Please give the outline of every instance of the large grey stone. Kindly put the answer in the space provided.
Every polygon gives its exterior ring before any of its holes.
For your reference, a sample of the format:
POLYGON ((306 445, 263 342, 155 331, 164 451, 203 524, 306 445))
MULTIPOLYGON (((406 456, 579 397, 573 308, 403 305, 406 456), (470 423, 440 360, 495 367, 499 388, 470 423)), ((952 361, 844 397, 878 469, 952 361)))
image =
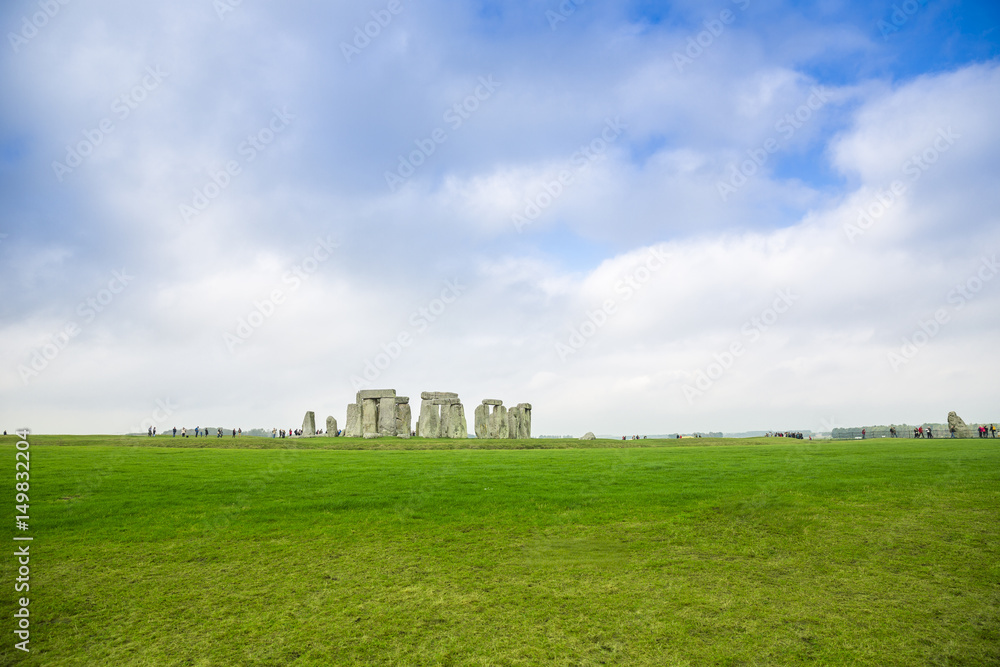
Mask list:
MULTIPOLYGON (((445 438, 450 438, 452 431, 453 413, 451 404, 441 404, 440 411, 440 423, 438 433, 438 437, 445 438)), ((433 403, 438 404, 440 399, 432 401, 433 403)))
POLYGON ((338 437, 338 427, 336 419, 332 416, 328 416, 326 420, 326 433, 327 437, 338 437))
POLYGON ((365 399, 378 399, 395 397, 396 393, 395 389, 381 389, 377 390, 362 390, 357 392, 357 401, 360 402, 365 399))
POLYGON ((421 407, 418 419, 417 435, 420 437, 431 438, 436 438, 440 437, 440 407, 434 404, 431 399, 423 399, 421 402, 421 407))
POLYGON ((365 398, 362 402, 362 432, 365 437, 372 435, 373 437, 378 435, 378 401, 381 399, 365 398))
POLYGON ((486 437, 490 439, 505 439, 509 437, 509 424, 508 420, 507 409, 502 406, 494 406, 487 419, 486 437))
POLYGON ((302 435, 308 437, 315 436, 315 413, 312 411, 307 411, 305 414, 302 427, 302 435))
POLYGON ((362 437, 363 433, 362 426, 362 410, 359 404, 354 403, 347 406, 347 412, 345 422, 345 428, 344 433, 345 437, 362 437))
POLYGON ((503 405, 503 401, 498 399, 483 399, 482 404, 485 405, 495 406, 499 406, 503 405))
POLYGON ((519 414, 519 428, 517 436, 510 436, 522 439, 531 439, 531 415, 532 407, 530 403, 520 403, 517 407, 519 414))
POLYGON ((518 408, 514 407, 509 409, 508 410, 508 437, 515 440, 518 436, 519 430, 520 412, 518 408))
POLYGON ((588 432, 579 439, 584 440, 595 440, 596 438, 595 434, 592 432, 588 432))
POLYGON ((408 403, 399 403, 397 398, 396 411, 396 434, 400 437, 409 438, 411 433, 411 409, 408 403))
POLYGON ((464 411, 464 407, 460 402, 449 406, 442 406, 442 413, 447 409, 449 413, 449 423, 446 437, 456 439, 468 438, 467 422, 464 411))
POLYGON ((396 408, 395 397, 384 397, 379 400, 378 415, 378 434, 385 437, 391 437, 396 435, 396 408))
POLYGON ((485 404, 481 404, 475 408, 474 415, 474 426, 476 437, 481 439, 487 437, 487 422, 489 414, 489 407, 485 404))
POLYGON ((395 398, 395 402, 397 405, 402 404, 408 404, 409 402, 409 397, 401 396, 396 396, 395 398))
MULTIPOLYGON (((956 412, 953 411, 948 413, 947 421, 950 437, 950 430, 954 429, 956 438, 966 438, 973 437, 973 427, 968 425, 962 418, 958 416, 956 412)), ((974 435, 978 436, 978 432, 974 435)))
POLYGON ((454 392, 421 392, 421 400, 448 399, 458 399, 458 394, 454 392))

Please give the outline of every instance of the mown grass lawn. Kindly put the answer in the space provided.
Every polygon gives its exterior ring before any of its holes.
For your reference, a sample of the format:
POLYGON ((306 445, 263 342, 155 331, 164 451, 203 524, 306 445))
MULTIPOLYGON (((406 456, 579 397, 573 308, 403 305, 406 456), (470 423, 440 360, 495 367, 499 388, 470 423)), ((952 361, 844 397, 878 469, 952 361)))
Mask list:
MULTIPOLYGON (((13 650, 14 557, 4 558, 0 663, 34 665, 841 665, 1000 665, 1000 445, 997 440, 822 442, 771 440, 721 441, 653 441, 541 442, 552 449, 453 449, 455 442, 243 439, 239 445, 298 449, 244 449, 230 439, 170 439, 33 436, 31 448, 31 655, 13 650), (321 447, 428 447, 427 450, 320 449, 321 447)), ((0 445, 9 467, 9 520, 13 525, 13 436, 0 445)))

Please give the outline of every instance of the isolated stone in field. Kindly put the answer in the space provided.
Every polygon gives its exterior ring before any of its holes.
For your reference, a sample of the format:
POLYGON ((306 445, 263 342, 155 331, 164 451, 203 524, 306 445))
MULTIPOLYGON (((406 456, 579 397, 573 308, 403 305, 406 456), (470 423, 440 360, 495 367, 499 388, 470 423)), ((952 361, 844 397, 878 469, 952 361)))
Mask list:
POLYGON ((595 440, 596 438, 595 434, 592 432, 588 432, 579 438, 582 440, 595 440))
POLYGON ((326 420, 326 433, 327 437, 338 437, 338 427, 336 419, 332 416, 328 416, 326 420))
POLYGON ((956 437, 972 437, 972 429, 962 418, 958 416, 956 412, 952 411, 948 413, 947 421, 949 430, 954 429, 956 437))
POLYGON ((305 414, 302 427, 302 435, 308 437, 315 436, 315 413, 312 411, 307 411, 305 414))
POLYGON ((347 405, 347 413, 345 423, 345 437, 361 437, 363 434, 361 424, 361 408, 357 403, 347 405))

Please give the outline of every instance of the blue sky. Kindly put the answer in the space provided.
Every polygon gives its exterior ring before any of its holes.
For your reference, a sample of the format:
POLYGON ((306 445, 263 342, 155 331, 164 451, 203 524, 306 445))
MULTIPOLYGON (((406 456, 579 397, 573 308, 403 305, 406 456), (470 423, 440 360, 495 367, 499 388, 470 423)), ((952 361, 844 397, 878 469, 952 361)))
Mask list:
POLYGON ((306 409, 341 418, 356 389, 390 387, 412 397, 423 391, 459 391, 468 411, 486 397, 535 405, 535 434, 810 428, 844 424, 939 421, 952 409, 970 421, 996 419, 996 390, 981 368, 996 366, 998 285, 989 268, 1000 245, 997 217, 1000 6, 991 2, 603 2, 263 4, 192 0, 151 7, 112 1, 55 3, 8 2, 0 12, 5 41, 0 66, 5 94, 0 102, 0 426, 48 432, 124 432, 154 420, 160 428, 201 423, 267 427, 297 424, 306 409), (448 283, 462 286, 455 302, 437 302, 448 283), (396 355, 388 352, 401 334, 413 340, 396 355), (431 320, 418 313, 443 307, 431 320))

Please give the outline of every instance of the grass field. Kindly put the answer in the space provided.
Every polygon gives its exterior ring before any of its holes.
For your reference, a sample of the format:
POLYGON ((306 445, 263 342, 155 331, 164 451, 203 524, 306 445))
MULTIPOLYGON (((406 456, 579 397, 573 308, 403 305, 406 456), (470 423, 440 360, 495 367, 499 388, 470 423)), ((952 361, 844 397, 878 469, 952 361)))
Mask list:
MULTIPOLYGON (((201 439, 31 436, 31 655, 13 649, 15 558, 0 559, 3 581, 0 664, 81 665, 997 665, 1000 660, 1000 440, 811 442, 790 440, 529 441, 547 449, 509 449, 516 441, 493 443, 502 449, 454 449, 456 442, 400 441, 201 439), (349 450, 371 446, 427 449, 349 450)), ((14 437, 0 443, 8 464, 8 510, 13 531, 14 437)))

